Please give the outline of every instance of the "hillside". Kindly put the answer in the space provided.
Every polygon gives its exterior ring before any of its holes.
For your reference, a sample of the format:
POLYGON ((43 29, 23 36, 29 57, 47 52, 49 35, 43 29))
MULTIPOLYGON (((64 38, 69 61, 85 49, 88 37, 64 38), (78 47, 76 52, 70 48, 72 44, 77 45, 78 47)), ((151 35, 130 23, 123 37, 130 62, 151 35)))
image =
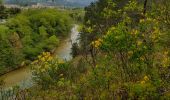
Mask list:
MULTIPOLYGON (((27 81, 27 77, 20 81, 26 83, 22 86, 18 85, 9 89, 3 88, 10 83, 14 83, 13 80, 19 80, 21 76, 28 73, 28 71, 17 71, 17 75, 10 72, 9 71, 8 82, 6 77, 2 77, 2 82, 0 79, 0 100, 170 100, 170 19, 170 4, 169 0, 98 0, 82 9, 75 6, 82 3, 84 5, 88 3, 88 1, 78 0, 62 0, 44 1, 39 0, 39 3, 44 4, 57 5, 61 4, 66 5, 74 5, 74 7, 63 6, 59 7, 45 6, 33 8, 34 6, 20 7, 25 9, 17 10, 17 14, 11 12, 16 12, 16 8, 4 8, 4 10, 0 10, 0 15, 7 21, 0 26, 0 72, 1 72, 9 68, 15 68, 20 65, 25 65, 30 68, 30 75, 27 75, 31 81, 27 81), (71 59, 66 59, 67 54, 71 59), (30 86, 25 85, 34 83, 30 86)), ((18 4, 22 0, 17 0, 18 4)), ((31 2, 36 4, 36 0, 31 2)))

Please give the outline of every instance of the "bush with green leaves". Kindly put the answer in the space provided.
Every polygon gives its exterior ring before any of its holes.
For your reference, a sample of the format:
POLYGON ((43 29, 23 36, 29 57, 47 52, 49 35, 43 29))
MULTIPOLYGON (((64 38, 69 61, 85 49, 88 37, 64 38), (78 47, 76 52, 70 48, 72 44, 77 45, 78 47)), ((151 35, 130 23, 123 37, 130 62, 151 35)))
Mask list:
POLYGON ((13 68, 16 68, 16 66, 19 66, 23 60, 24 58, 25 57, 21 54, 23 53, 17 52, 22 50, 21 49, 16 47, 19 46, 19 44, 18 46, 19 42, 17 43, 10 40, 13 39, 11 40, 15 40, 18 38, 13 34, 10 35, 9 32, 9 28, 3 25, 0 25, 0 45, 1 43, 0 48, 0 63, 1 69, 0 73, 2 74, 7 71, 13 68), (15 44, 16 46, 15 48, 14 46, 15 44))

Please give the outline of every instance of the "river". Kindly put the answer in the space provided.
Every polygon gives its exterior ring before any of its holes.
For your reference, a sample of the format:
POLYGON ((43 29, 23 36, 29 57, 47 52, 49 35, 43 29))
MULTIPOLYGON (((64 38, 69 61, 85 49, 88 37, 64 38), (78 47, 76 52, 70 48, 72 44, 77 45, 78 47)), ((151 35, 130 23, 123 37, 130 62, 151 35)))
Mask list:
MULTIPOLYGON (((5 88, 7 88, 11 87, 16 86, 16 85, 21 87, 22 88, 27 88, 32 86, 33 84, 32 79, 31 81, 32 77, 31 71, 29 67, 25 67, 21 68, 17 70, 10 72, 0 77, 0 78, 4 79, 5 84, 5 88)), ((72 59, 71 55, 70 55, 72 44, 72 43, 76 42, 79 35, 78 29, 78 25, 74 25, 74 26, 71 30, 71 34, 66 39, 62 40, 61 41, 60 45, 56 48, 56 54, 55 52, 56 57, 60 58, 61 59, 68 60, 72 59)))

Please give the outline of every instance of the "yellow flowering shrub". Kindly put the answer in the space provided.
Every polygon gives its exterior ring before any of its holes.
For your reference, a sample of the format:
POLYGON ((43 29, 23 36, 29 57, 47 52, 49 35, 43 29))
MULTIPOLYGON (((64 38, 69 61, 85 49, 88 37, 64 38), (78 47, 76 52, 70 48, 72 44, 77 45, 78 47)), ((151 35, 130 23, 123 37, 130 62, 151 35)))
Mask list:
POLYGON ((63 67, 64 69, 66 65, 67 66, 65 62, 63 61, 65 60, 58 59, 53 57, 50 53, 51 52, 43 52, 42 54, 38 56, 37 60, 35 60, 32 64, 32 70, 33 76, 33 80, 43 88, 49 87, 51 85, 57 84, 57 83, 59 80, 61 84, 61 80, 60 79, 64 77, 64 75, 62 71, 61 70, 63 67))
POLYGON ((94 46, 95 48, 99 48, 102 43, 102 39, 97 39, 99 40, 94 41, 91 43, 93 47, 94 46))
POLYGON ((133 35, 137 35, 139 33, 138 30, 134 29, 133 28, 131 34, 133 35))
POLYGON ((141 81, 141 82, 139 83, 144 84, 149 81, 149 77, 145 75, 141 81))
POLYGON ((162 66, 164 67, 168 67, 170 64, 170 58, 168 54, 170 53, 168 51, 164 51, 162 55, 162 66))

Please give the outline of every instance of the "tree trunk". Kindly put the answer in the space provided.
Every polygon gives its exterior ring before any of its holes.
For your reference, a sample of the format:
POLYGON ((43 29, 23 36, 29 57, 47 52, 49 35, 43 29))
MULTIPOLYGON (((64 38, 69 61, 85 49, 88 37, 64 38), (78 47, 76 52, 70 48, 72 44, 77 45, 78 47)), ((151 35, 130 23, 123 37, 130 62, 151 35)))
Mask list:
POLYGON ((147 4, 148 0, 146 0, 144 2, 144 6, 143 13, 145 16, 147 9, 147 4))

